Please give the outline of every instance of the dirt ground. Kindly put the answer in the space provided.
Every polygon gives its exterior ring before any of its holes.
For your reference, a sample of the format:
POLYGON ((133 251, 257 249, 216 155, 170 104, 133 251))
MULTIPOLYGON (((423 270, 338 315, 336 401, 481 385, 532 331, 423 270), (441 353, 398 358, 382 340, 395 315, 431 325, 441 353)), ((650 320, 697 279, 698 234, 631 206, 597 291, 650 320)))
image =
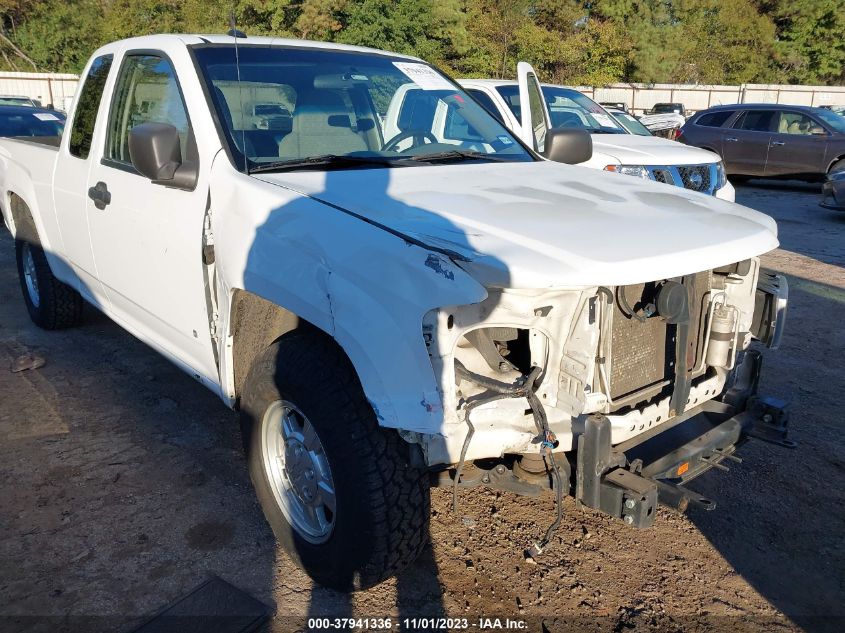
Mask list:
POLYGON ((467 619, 472 631, 480 629, 479 617, 520 618, 530 631, 845 631, 845 444, 839 398, 845 393, 845 214, 818 208, 818 186, 758 182, 738 188, 738 201, 773 215, 780 224, 782 248, 765 258, 767 266, 787 272, 791 287, 788 329, 780 351, 766 352, 762 391, 791 400, 793 451, 758 442, 743 447, 744 462, 727 473, 712 472, 690 486, 718 501, 716 511, 680 516, 661 510, 654 528, 638 531, 566 501, 564 524, 538 565, 525 562, 522 552, 542 533, 553 515, 552 497, 535 500, 482 490, 463 492, 459 516, 452 514, 447 492, 433 490, 431 545, 415 567, 368 592, 347 595, 316 587, 279 551, 255 501, 245 467, 236 419, 212 394, 92 309, 83 327, 62 333, 41 332, 29 323, 20 295, 10 237, 0 234, 0 630, 126 631, 214 573, 276 608, 272 631, 303 629, 306 615, 411 618, 441 615, 467 619), (7 366, 27 350, 45 357, 44 368, 12 374, 7 366))

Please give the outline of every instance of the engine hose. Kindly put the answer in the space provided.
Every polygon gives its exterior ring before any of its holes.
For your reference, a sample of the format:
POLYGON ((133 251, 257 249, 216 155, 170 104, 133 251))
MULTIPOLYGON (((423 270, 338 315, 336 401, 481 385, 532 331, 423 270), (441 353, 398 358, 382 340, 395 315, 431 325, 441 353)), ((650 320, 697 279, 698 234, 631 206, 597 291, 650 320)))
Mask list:
POLYGON ((496 380, 468 370, 460 361, 456 360, 454 362, 456 374, 463 379, 470 381, 488 390, 496 393, 514 397, 522 397, 525 392, 525 383, 518 382, 511 384, 496 380))
POLYGON ((608 288, 604 286, 598 287, 598 292, 607 296, 609 304, 612 305, 614 302, 614 296, 612 292, 608 288))
POLYGON ((470 419, 470 413, 477 407, 492 402, 511 397, 507 394, 497 393, 490 394, 488 393, 475 397, 466 404, 464 415, 466 424, 468 428, 462 447, 459 462, 457 466, 452 486, 452 506, 453 512, 457 513, 458 509, 457 496, 458 485, 460 480, 465 462, 467 451, 475 431, 470 419))
POLYGON ((556 500, 556 518, 547 529, 542 540, 537 545, 537 552, 541 552, 544 547, 548 544, 553 534, 559 527, 562 521, 563 505, 563 486, 559 471, 557 467, 553 453, 554 445, 554 437, 548 426, 548 420, 542 405, 533 389, 533 382, 531 382, 526 396, 533 415, 538 431, 543 438, 541 446, 541 453, 545 453, 548 457, 554 481, 556 500))
POLYGON ((468 430, 464 440, 452 487, 453 512, 457 513, 457 491, 464 465, 469 445, 474 434, 474 427, 471 422, 470 417, 472 410, 479 406, 502 399, 511 398, 526 397, 542 371, 541 367, 534 367, 525 380, 521 378, 511 385, 470 371, 460 361, 455 360, 455 372, 461 379, 465 379, 485 388, 489 391, 469 400, 466 405, 464 415, 468 430))
POLYGON ((618 304, 624 313, 640 322, 645 322, 648 317, 636 314, 634 310, 630 306, 627 300, 623 286, 617 286, 616 291, 618 302, 618 304))
POLYGON ((543 538, 539 544, 540 549, 545 548, 554 533, 559 527, 562 521, 563 507, 563 492, 562 483, 559 471, 556 465, 555 459, 552 450, 547 451, 554 481, 556 497, 556 518, 548 528, 543 538))

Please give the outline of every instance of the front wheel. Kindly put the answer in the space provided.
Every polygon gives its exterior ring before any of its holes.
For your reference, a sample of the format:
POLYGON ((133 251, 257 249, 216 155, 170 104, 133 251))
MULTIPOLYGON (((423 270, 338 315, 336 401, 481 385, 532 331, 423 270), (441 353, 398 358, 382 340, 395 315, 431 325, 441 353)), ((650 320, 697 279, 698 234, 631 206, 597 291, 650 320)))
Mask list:
POLYGON ((38 326, 44 329, 53 330, 68 328, 79 324, 82 318, 83 302, 79 292, 56 278, 53 274, 43 250, 39 245, 23 240, 15 240, 17 268, 24 300, 31 319, 38 326))
POLYGON ((321 333, 294 333, 282 337, 258 357, 248 375, 241 403, 241 420, 250 473, 261 507, 280 544, 317 583, 342 590, 368 588, 393 575, 415 560, 428 541, 429 493, 427 473, 411 465, 410 448, 393 430, 380 428, 350 362, 333 341, 321 333))
POLYGON ((845 159, 841 159, 833 163, 828 171, 828 175, 832 175, 836 173, 845 171, 845 159))

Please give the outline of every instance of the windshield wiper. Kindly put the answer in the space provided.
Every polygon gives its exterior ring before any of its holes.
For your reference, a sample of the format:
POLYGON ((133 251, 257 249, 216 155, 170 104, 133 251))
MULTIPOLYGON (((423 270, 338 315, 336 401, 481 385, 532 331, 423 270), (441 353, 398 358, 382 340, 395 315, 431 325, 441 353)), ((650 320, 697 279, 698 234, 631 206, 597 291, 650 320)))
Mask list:
POLYGON ((275 172, 288 171, 318 167, 339 167, 369 165, 384 166, 393 166, 398 159, 375 156, 354 156, 327 154, 324 155, 284 160, 256 166, 249 170, 249 174, 268 172, 275 172))
POLYGON ((471 160, 485 160, 497 162, 507 162, 506 158, 499 157, 481 152, 461 150, 451 150, 443 152, 413 156, 408 159, 419 162, 445 162, 471 160))

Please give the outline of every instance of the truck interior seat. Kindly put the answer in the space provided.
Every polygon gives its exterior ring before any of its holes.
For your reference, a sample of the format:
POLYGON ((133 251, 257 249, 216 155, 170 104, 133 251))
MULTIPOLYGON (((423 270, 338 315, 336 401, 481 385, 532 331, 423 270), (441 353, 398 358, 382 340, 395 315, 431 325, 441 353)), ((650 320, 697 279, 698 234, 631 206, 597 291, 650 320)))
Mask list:
POLYGON ((349 110, 340 95, 328 90, 313 90, 299 94, 294 112, 291 132, 280 141, 278 148, 278 156, 286 158, 294 158, 327 154, 342 154, 369 150, 367 144, 362 137, 352 129, 352 121, 349 110))
POLYGON ((214 98, 223 117, 225 125, 230 132, 235 145, 247 156, 256 156, 265 154, 257 154, 251 139, 244 134, 240 134, 241 130, 235 128, 230 108, 223 92, 218 86, 214 86, 214 98))

